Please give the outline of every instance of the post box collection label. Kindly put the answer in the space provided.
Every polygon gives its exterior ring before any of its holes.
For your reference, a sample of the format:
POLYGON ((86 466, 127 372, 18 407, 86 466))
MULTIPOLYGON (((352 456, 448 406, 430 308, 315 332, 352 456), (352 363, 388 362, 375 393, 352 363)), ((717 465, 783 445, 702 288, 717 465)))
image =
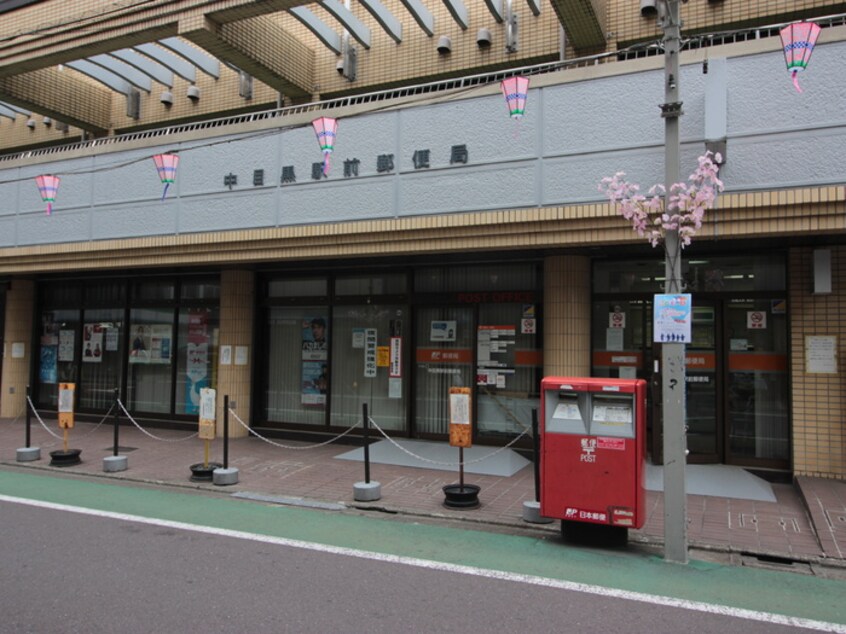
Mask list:
POLYGON ((597 449, 623 450, 626 450, 626 438, 597 437, 597 449))

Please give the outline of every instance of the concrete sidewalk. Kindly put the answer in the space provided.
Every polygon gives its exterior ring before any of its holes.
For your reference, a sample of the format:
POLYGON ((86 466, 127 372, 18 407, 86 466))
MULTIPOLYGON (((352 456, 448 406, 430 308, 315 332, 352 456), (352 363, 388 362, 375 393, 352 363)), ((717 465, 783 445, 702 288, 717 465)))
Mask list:
MULTIPOLYGON (((73 474, 167 486, 187 487, 274 501, 280 503, 376 510, 429 518, 433 521, 459 520, 495 530, 559 532, 561 523, 529 524, 523 520, 523 502, 534 500, 533 469, 529 466, 508 477, 468 474, 464 482, 481 486, 479 509, 452 509, 445 507, 442 486, 458 482, 458 472, 371 463, 371 480, 381 483, 381 499, 373 502, 355 502, 353 484, 365 480, 363 463, 336 459, 354 445, 337 443, 321 446, 289 440, 266 441, 254 437, 231 440, 228 467, 238 469, 238 483, 224 487, 191 481, 191 465, 204 462, 204 443, 190 432, 145 428, 146 434, 124 420, 120 429, 120 454, 127 457, 127 470, 105 474, 103 458, 113 455, 113 428, 110 420, 101 425, 79 422, 69 435, 69 447, 81 449, 82 464, 64 467, 50 467, 50 452, 62 448, 62 440, 51 435, 33 418, 31 446, 40 448, 41 459, 33 462, 18 462, 17 449, 25 446, 24 419, 0 419, 0 463, 9 468, 44 469, 56 474, 73 474)), ((762 565, 799 572, 826 574, 821 568, 835 571, 835 576, 846 578, 846 482, 799 476, 794 484, 772 484, 777 501, 771 502, 688 494, 688 538, 693 556, 719 553, 738 564, 762 565)), ((659 491, 647 491, 647 521, 642 529, 630 531, 630 542, 662 547, 663 540, 663 494, 659 491)), ((222 462, 222 440, 211 442, 211 462, 222 462)), ((59 434, 55 420, 43 421, 54 434, 59 434)))

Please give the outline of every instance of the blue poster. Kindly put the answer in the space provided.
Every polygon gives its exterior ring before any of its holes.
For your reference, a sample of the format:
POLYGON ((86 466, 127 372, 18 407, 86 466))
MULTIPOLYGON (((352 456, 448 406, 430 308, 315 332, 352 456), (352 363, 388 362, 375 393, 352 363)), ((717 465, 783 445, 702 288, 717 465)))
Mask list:
POLYGON ((57 366, 58 346, 42 346, 40 350, 40 380, 42 383, 53 384, 57 383, 57 366))

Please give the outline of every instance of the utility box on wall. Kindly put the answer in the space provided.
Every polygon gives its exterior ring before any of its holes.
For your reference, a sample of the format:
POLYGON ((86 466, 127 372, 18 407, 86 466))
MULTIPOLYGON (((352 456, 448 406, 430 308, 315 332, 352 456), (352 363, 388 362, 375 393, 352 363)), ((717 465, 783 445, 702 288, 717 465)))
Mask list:
POLYGON ((541 478, 540 510, 542 516, 577 522, 584 522, 626 528, 641 528, 646 520, 645 464, 646 454, 646 382, 641 379, 626 379, 547 377, 541 381, 541 478))

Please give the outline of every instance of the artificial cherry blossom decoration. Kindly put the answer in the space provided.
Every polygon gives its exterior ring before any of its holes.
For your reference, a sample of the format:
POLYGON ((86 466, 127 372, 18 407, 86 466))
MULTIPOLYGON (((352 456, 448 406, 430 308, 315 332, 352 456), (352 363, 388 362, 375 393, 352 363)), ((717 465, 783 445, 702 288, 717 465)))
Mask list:
POLYGON ((653 248, 663 241, 667 231, 678 231, 681 248, 689 245, 697 231, 701 228, 705 212, 713 207, 718 193, 723 191, 724 185, 718 177, 718 164, 722 162, 722 156, 709 151, 698 158, 698 167, 689 177, 687 182, 674 183, 670 188, 668 204, 666 208, 664 201, 666 190, 663 185, 654 185, 645 196, 639 193, 639 186, 624 180, 625 172, 619 172, 612 177, 603 178, 598 189, 614 204, 619 204, 619 213, 632 224, 633 229, 640 236, 645 236, 653 248))

